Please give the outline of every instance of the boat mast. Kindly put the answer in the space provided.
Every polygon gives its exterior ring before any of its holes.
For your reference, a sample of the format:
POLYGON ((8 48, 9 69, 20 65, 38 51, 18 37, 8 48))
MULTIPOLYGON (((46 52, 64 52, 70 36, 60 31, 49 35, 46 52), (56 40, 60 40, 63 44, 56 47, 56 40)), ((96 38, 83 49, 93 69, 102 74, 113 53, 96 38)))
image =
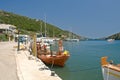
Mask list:
POLYGON ((45 38, 46 36, 46 14, 45 16, 45 38))
POLYGON ((53 30, 53 39, 55 37, 54 32, 54 27, 53 30))
POLYGON ((41 35, 43 35, 42 32, 43 34, 42 29, 42 20, 40 25, 41 27, 40 31, 41 30, 40 34, 41 32, 41 35))

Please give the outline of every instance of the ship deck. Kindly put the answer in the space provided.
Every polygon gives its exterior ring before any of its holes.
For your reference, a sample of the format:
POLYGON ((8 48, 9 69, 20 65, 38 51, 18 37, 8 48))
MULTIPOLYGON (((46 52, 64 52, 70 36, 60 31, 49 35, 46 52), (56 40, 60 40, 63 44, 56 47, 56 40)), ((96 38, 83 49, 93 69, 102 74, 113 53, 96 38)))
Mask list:
POLYGON ((120 72, 120 64, 115 65, 113 64, 106 64, 108 65, 103 65, 103 67, 108 68, 114 70, 118 72, 120 72))

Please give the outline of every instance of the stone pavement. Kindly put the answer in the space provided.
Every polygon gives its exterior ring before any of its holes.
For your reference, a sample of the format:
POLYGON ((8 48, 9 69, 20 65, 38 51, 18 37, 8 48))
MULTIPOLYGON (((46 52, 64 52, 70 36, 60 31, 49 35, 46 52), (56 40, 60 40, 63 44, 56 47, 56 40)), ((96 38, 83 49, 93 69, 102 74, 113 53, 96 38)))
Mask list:
POLYGON ((27 50, 25 51, 26 50, 17 51, 17 49, 12 47, 17 45, 17 43, 13 42, 0 42, 0 80, 62 80, 59 76, 58 77, 56 73, 55 76, 51 76, 51 71, 41 60, 37 59, 33 56, 31 56, 32 58, 32 60, 29 60, 29 58, 30 56, 28 51, 27 50))
POLYGON ((36 58, 33 56, 32 55, 32 59, 29 59, 30 56, 28 51, 21 51, 17 52, 16 56, 17 64, 18 68, 17 66, 18 71, 18 75, 20 80, 63 80, 61 79, 55 74, 55 76, 51 76, 51 72, 49 68, 40 60, 36 58))
POLYGON ((21 50, 19 51, 15 50, 16 54, 17 69, 19 79, 22 80, 63 80, 61 78, 57 76, 57 74, 54 75, 56 76, 51 76, 51 70, 39 59, 31 55, 30 54, 28 51, 29 50, 21 50), (33 59, 30 59, 31 58, 33 59))
POLYGON ((12 46, 16 45, 12 42, 0 42, 0 80, 19 80, 17 74, 16 62, 15 55, 14 51, 12 46))

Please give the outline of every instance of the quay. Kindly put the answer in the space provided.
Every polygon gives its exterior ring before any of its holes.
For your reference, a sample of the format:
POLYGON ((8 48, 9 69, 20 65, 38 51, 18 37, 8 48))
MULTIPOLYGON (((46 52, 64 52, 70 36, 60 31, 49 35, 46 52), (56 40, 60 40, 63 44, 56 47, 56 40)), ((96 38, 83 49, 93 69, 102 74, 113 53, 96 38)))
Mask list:
POLYGON ((13 47, 18 45, 17 44, 16 42, 0 42, 0 68, 1 66, 0 70, 1 74, 0 72, 0 80, 63 80, 56 74, 52 74, 50 73, 55 71, 51 71, 40 59, 38 59, 35 57, 29 54, 28 50, 22 50, 18 51, 16 50, 18 49, 13 47))

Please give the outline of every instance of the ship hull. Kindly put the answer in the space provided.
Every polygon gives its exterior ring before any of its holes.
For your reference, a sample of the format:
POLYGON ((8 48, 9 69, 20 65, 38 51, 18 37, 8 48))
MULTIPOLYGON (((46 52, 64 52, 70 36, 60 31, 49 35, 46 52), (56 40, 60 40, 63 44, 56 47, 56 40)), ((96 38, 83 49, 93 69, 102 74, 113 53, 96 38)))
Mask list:
POLYGON ((64 67, 65 63, 68 59, 70 55, 65 55, 61 54, 61 55, 52 56, 48 55, 38 55, 38 58, 42 60, 45 64, 48 64, 57 66, 64 67))
POLYGON ((102 67, 102 72, 104 80, 120 80, 120 72, 115 70, 113 70, 107 67, 102 67))

